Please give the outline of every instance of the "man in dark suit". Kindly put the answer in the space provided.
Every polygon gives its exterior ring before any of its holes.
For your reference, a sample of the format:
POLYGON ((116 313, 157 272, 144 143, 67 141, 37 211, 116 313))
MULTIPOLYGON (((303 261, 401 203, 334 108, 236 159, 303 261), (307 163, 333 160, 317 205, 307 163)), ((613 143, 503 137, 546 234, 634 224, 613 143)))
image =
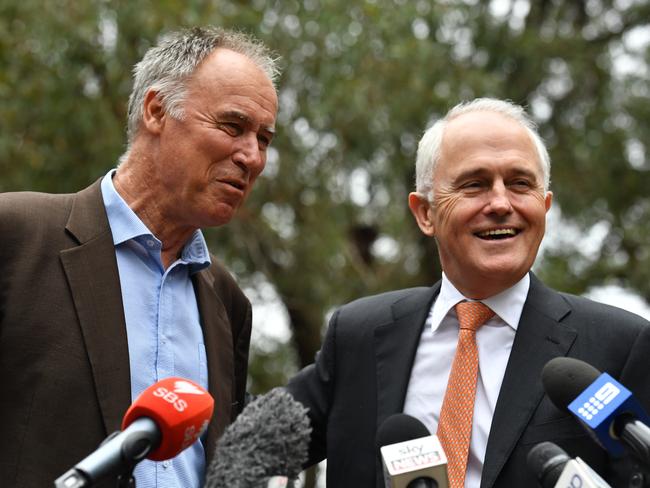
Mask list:
POLYGON ((15 487, 51 486, 55 479, 98 447, 108 434, 118 429, 125 411, 141 390, 167 376, 183 376, 205 386, 215 398, 215 411, 206 436, 171 461, 139 463, 135 475, 138 486, 201 487, 205 467, 213 453, 216 440, 243 407, 251 326, 251 305, 228 272, 208 251, 199 228, 226 224, 245 199, 266 162, 266 150, 273 135, 277 106, 275 60, 261 43, 240 33, 207 28, 173 33, 149 50, 137 67, 129 106, 128 147, 118 168, 78 194, 54 195, 27 192, 0 194, 0 370, 3 374, 0 401, 0 485, 15 487))
POLYGON ((621 482, 606 455, 569 414, 556 408, 544 393, 539 374, 546 363, 554 357, 569 356, 581 359, 618 378, 650 407, 650 384, 647 380, 647 358, 650 353, 650 329, 648 322, 634 314, 546 288, 530 271, 545 231, 545 216, 551 205, 549 156, 532 123, 520 106, 494 99, 479 99, 457 106, 425 133, 419 145, 416 167, 416 192, 409 194, 409 206, 422 232, 436 241, 443 270, 442 280, 432 287, 402 290, 357 300, 335 311, 316 362, 298 373, 288 384, 288 391, 308 407, 313 429, 308 463, 327 459, 327 485, 338 488, 385 486, 375 438, 377 429, 388 416, 402 411, 420 419, 433 434, 438 434, 449 458, 450 487, 508 488, 537 486, 534 476, 526 467, 526 454, 537 442, 554 441, 573 456, 580 456, 619 487, 621 482), (461 313, 465 305, 488 312, 476 331, 471 333, 471 348, 460 339, 467 336, 461 313), (469 407, 466 443, 460 451, 462 415, 453 415, 469 407), (468 376, 466 350, 474 349, 475 376, 468 376), (457 394, 458 384, 465 382, 472 387, 457 394), (472 397, 468 407, 463 402, 472 397))

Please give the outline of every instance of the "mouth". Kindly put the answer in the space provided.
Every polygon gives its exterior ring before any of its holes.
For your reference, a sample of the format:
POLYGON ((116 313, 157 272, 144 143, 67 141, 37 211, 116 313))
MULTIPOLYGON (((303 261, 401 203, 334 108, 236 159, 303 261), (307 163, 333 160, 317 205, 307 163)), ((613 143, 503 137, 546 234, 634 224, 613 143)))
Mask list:
POLYGON ((233 180, 229 179, 227 180, 221 180, 221 183, 228 185, 238 190, 239 191, 244 192, 246 188, 246 183, 240 180, 233 180))
POLYGON ((521 232, 520 230, 513 227, 504 227, 498 228, 489 229, 482 231, 474 233, 474 235, 484 240, 504 240, 513 238, 521 232))

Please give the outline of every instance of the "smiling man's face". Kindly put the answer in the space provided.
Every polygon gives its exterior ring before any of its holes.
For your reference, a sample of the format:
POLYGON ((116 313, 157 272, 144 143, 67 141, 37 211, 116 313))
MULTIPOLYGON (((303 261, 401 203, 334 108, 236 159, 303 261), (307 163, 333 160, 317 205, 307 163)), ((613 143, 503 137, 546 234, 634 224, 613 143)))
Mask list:
POLYGON ((464 114, 450 121, 446 127, 442 141, 440 159, 434 171, 434 200, 432 206, 423 198, 410 197, 410 206, 422 231, 436 239, 443 270, 452 283, 467 297, 479 299, 491 296, 515 284, 531 269, 545 231, 545 216, 551 205, 552 194, 544 191, 543 174, 534 144, 526 130, 516 121, 495 112, 477 111, 464 114))

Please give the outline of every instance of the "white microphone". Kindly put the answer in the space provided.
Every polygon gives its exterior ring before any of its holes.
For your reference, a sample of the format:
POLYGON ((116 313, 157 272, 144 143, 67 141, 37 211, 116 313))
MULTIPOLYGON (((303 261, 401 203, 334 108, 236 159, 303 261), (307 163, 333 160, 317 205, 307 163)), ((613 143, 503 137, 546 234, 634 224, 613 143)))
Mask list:
POLYGON ((563 449, 551 442, 542 442, 533 447, 528 454, 527 463, 530 469, 535 475, 542 488, 612 488, 602 478, 579 457, 571 459, 563 449))
POLYGON ((601 477, 580 458, 577 457, 568 461, 563 470, 554 488, 612 488, 601 477))
POLYGON ((377 438, 383 464, 385 484, 386 488, 448 488, 449 484, 447 473, 447 458, 437 437, 430 434, 427 428, 417 419, 405 414, 395 414, 385 420, 378 429, 377 438))

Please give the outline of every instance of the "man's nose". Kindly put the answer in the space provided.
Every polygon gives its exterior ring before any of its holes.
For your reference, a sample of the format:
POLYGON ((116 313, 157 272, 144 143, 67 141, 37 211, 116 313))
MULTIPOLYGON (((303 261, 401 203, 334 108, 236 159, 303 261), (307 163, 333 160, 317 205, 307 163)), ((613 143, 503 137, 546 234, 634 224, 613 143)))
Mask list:
POLYGON ((257 175, 263 170, 265 163, 265 158, 261 149, 260 149, 256 134, 251 133, 239 138, 233 157, 233 161, 244 170, 248 174, 257 175))
POLYGON ((496 181, 488 194, 488 202, 486 207, 486 211, 500 215, 505 215, 513 211, 508 190, 503 181, 496 181))

